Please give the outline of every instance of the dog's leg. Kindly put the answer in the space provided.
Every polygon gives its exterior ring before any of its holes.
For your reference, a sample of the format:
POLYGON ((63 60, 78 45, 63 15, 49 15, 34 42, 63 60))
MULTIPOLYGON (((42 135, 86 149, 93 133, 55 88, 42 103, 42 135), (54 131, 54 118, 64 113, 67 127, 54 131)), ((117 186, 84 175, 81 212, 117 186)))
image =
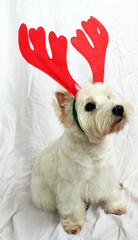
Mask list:
MULTIPOLYGON (((66 214, 60 213, 60 221, 62 225, 63 226, 65 231, 70 234, 78 234, 81 230, 84 224, 85 207, 84 206, 83 202, 79 202, 75 203, 77 204, 76 206, 72 206, 72 209, 68 209, 68 213, 66 214)), ((63 206, 64 210, 68 206, 63 206)))
POLYGON ((109 214, 113 214, 120 215, 126 213, 126 205, 120 201, 120 199, 118 191, 114 192, 114 194, 110 195, 109 199, 106 199, 102 204, 103 210, 104 208, 105 213, 109 214))
POLYGON ((79 195, 77 197, 77 195, 73 188, 70 191, 67 187, 63 193, 61 189, 60 195, 59 193, 57 196, 57 206, 60 217, 60 221, 65 231, 70 234, 76 234, 80 232, 84 224, 85 211, 85 203, 84 203, 79 195))
POLYGON ((55 198, 53 194, 47 185, 45 181, 42 176, 37 176, 33 177, 32 175, 31 187, 32 199, 34 203, 37 207, 41 208, 45 211, 51 211, 56 210, 56 203, 55 198))

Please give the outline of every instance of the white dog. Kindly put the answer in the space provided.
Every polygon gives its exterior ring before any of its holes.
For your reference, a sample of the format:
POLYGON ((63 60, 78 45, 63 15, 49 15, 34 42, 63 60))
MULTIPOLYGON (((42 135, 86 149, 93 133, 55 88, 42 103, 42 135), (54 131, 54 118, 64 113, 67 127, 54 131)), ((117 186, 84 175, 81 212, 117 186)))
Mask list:
POLYGON ((57 210, 60 216, 60 221, 66 232, 76 234, 82 229, 84 223, 86 207, 86 203, 99 203, 106 213, 118 214, 122 214, 126 212, 126 205, 120 201, 120 197, 117 172, 113 146, 109 134, 111 133, 120 131, 129 120, 129 116, 131 115, 131 106, 126 102, 116 102, 110 88, 100 82, 93 85, 88 84, 78 91, 75 101, 73 96, 69 93, 64 91, 56 92, 56 100, 54 104, 56 109, 56 112, 60 120, 64 125, 66 129, 62 136, 57 139, 41 153, 34 165, 32 173, 31 189, 33 202, 36 206, 48 211, 57 210))

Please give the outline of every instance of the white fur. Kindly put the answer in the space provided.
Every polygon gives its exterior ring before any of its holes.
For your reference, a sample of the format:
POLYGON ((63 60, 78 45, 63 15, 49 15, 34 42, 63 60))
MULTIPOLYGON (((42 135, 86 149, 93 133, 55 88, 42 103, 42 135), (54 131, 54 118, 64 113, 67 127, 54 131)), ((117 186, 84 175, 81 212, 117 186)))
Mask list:
POLYGON ((111 91, 108 87, 103 84, 97 83, 98 84, 84 86, 78 93, 76 97, 76 108, 80 124, 85 133, 85 134, 79 129, 72 115, 72 111, 73 97, 68 93, 60 92, 64 96, 63 101, 59 100, 54 103, 59 118, 66 128, 64 134, 53 142, 42 152, 36 161, 33 168, 31 186, 32 198, 35 205, 45 210, 58 210, 60 216, 60 220, 65 230, 70 233, 76 233, 80 231, 84 223, 85 215, 85 203, 99 203, 104 209, 106 213, 123 214, 126 210, 125 205, 120 202, 120 196, 118 184, 117 168, 114 153, 114 151, 109 133, 120 130, 129 119, 129 115, 130 105, 127 103, 120 103, 124 106, 125 112, 125 116, 120 123, 117 123, 117 117, 114 116, 112 112, 113 107, 117 104, 111 91), (96 104, 96 109, 91 112, 85 112, 85 106, 87 102, 92 102, 96 104))

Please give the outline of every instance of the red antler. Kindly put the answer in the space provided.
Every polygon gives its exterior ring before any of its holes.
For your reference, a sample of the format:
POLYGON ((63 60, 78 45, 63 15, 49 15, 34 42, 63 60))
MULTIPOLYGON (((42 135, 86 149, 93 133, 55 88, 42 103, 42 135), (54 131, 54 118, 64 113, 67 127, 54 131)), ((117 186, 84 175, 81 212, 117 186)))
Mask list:
POLYGON ((32 65, 38 68, 50 76, 60 84, 68 91, 73 95, 75 96, 77 92, 76 85, 78 86, 78 84, 74 81, 69 72, 67 66, 66 56, 67 50, 67 41, 65 37, 61 35, 58 39, 54 32, 50 32, 49 35, 49 41, 52 53, 52 59, 49 58, 46 48, 45 36, 45 32, 43 28, 41 27, 40 27, 36 30, 32 28, 29 30, 29 34, 28 34, 26 25, 22 24, 20 27, 19 32, 19 44, 20 50, 23 56, 26 60, 28 62, 32 65), (34 49, 33 51, 30 47, 28 36, 29 37, 31 42, 32 42, 34 49))
POLYGON ((103 82, 104 75, 104 71, 105 55, 108 42, 108 34, 106 30, 102 24, 96 19, 94 17, 90 17, 90 18, 87 22, 83 21, 82 24, 82 26, 85 31, 88 35, 93 43, 94 47, 94 48, 91 46, 84 33, 82 30, 78 30, 76 31, 77 35, 77 37, 73 37, 71 40, 72 45, 85 57, 89 64, 92 70, 93 74, 93 83, 98 82, 103 82))

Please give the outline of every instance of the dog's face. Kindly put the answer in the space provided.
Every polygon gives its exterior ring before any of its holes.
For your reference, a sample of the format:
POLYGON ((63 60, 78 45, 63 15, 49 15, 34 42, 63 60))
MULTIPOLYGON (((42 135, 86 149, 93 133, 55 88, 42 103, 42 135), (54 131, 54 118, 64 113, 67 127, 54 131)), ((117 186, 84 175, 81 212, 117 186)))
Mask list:
MULTIPOLYGON (((75 106, 77 113, 79 123, 81 127, 87 135, 92 142, 96 142, 102 140, 104 136, 111 133, 120 131, 129 120, 132 110, 131 105, 124 101, 117 102, 112 91, 109 87, 104 84, 100 83, 93 84, 95 85, 90 84, 84 87, 78 91, 76 98, 76 106, 75 106)), ((60 108, 60 112, 59 116, 61 121, 66 127, 72 131, 77 131, 75 130, 82 131, 78 127, 76 123, 73 118, 72 110, 73 102, 73 97, 69 93, 65 92, 56 93, 57 98, 60 108)))

